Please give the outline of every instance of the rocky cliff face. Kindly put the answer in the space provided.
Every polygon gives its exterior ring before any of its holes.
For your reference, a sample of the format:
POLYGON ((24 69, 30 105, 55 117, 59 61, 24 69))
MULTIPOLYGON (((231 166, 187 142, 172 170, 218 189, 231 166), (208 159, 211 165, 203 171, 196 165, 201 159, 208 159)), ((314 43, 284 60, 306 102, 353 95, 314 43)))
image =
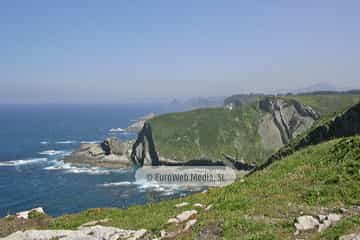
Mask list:
POLYGON ((157 154, 154 141, 153 139, 151 127, 149 123, 145 122, 143 127, 139 133, 136 142, 132 145, 131 159, 134 164, 139 166, 148 165, 154 165, 152 166, 160 165, 158 154, 157 154))
POLYGON ((286 146, 282 148, 274 154, 259 168, 261 169, 269 165, 273 162, 287 156, 300 149, 310 145, 314 145, 329 140, 338 138, 351 136, 360 134, 360 103, 354 105, 345 111, 326 121, 320 124, 309 130, 309 132, 295 141, 286 146))
POLYGON ((302 104, 294 100, 291 100, 273 97, 267 97, 259 101, 259 108, 266 113, 260 123, 258 132, 262 139, 262 142, 265 149, 276 149, 288 143, 298 135, 309 129, 316 120, 320 118, 319 114, 310 107, 302 104))

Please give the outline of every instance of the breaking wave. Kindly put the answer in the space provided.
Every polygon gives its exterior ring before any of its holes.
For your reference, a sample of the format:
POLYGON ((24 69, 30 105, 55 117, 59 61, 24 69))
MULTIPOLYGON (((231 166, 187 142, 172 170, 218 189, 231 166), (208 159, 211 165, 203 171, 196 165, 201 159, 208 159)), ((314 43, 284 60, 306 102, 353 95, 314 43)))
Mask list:
POLYGON ((84 144, 96 144, 102 142, 100 141, 94 140, 96 141, 82 141, 79 143, 84 144))
POLYGON ((54 160, 53 165, 43 168, 46 170, 59 170, 65 172, 63 173, 81 174, 100 175, 110 174, 112 173, 119 172, 123 172, 126 170, 118 169, 109 169, 98 167, 91 167, 83 166, 85 167, 75 166, 70 163, 66 163, 60 160, 54 160))
POLYGON ((60 150, 47 150, 45 151, 39 152, 40 155, 49 155, 47 156, 62 155, 66 153, 67 152, 60 150))
POLYGON ((0 166, 16 166, 32 164, 43 162, 47 161, 49 159, 45 158, 35 158, 31 159, 23 160, 18 160, 6 161, 0 162, 0 166))
POLYGON ((65 140, 67 141, 60 141, 54 142, 57 144, 73 144, 77 142, 78 141, 69 140, 65 140))
POLYGON ((112 128, 108 131, 111 132, 124 132, 127 130, 120 128, 112 128))
POLYGON ((120 186, 124 186, 133 184, 133 183, 128 181, 124 181, 122 182, 115 182, 100 184, 97 186, 105 187, 109 187, 120 186))

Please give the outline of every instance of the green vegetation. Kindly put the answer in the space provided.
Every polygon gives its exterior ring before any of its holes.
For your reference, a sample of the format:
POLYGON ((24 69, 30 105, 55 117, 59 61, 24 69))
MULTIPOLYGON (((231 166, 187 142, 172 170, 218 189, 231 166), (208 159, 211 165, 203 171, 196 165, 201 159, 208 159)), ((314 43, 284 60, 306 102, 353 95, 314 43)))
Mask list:
POLYGON ((163 115, 150 120, 157 149, 160 153, 160 155, 169 158, 180 160, 193 160, 204 159, 219 160, 224 159, 224 154, 228 154, 238 159, 250 159, 256 162, 263 160, 269 153, 265 152, 261 144, 261 139, 257 132, 259 121, 264 114, 255 103, 245 107, 239 108, 232 111, 221 108, 213 109, 202 109, 179 113, 175 113, 163 115))
POLYGON ((318 112, 324 117, 330 116, 335 113, 340 112, 352 105, 360 101, 360 95, 356 94, 329 94, 325 95, 322 94, 318 95, 302 95, 288 96, 285 98, 293 99, 298 101, 311 107, 318 112))
MULTIPOLYGON (((224 154, 230 155, 232 158, 245 160, 249 163, 253 163, 260 164, 278 149, 269 149, 265 150, 258 132, 259 124, 265 113, 258 108, 258 101, 253 100, 231 111, 223 108, 209 109, 200 109, 187 112, 173 113, 159 116, 149 121, 152 127, 152 130, 157 150, 162 157, 184 161, 204 159, 211 160, 224 160, 224 154)), ((315 125, 321 124, 335 114, 360 101, 360 95, 342 94, 329 94, 327 95, 305 95, 287 96, 282 98, 295 100, 310 106, 320 113, 322 117, 315 125)))

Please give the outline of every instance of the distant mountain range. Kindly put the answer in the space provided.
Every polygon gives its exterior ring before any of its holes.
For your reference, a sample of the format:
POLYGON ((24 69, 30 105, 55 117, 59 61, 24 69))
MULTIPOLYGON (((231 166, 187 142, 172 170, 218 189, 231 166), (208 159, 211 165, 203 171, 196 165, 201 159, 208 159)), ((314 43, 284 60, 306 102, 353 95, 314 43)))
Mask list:
POLYGON ((323 83, 317 83, 306 87, 294 89, 282 89, 276 90, 272 93, 275 94, 285 94, 290 93, 294 94, 305 93, 313 92, 326 91, 338 91, 339 89, 335 86, 325 82, 321 82, 323 83))

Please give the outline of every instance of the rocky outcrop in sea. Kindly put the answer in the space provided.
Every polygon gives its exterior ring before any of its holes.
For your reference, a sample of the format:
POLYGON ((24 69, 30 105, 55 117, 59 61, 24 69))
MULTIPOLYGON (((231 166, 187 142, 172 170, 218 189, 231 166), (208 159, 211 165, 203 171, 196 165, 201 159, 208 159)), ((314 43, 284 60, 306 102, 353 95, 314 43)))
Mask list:
POLYGON ((70 155, 63 158, 64 162, 71 163, 77 165, 81 165, 85 164, 97 166, 102 167, 121 168, 125 168, 131 166, 131 162, 128 160, 130 159, 132 142, 123 142, 116 138, 106 138, 103 142, 99 143, 81 144, 79 148, 70 155))

